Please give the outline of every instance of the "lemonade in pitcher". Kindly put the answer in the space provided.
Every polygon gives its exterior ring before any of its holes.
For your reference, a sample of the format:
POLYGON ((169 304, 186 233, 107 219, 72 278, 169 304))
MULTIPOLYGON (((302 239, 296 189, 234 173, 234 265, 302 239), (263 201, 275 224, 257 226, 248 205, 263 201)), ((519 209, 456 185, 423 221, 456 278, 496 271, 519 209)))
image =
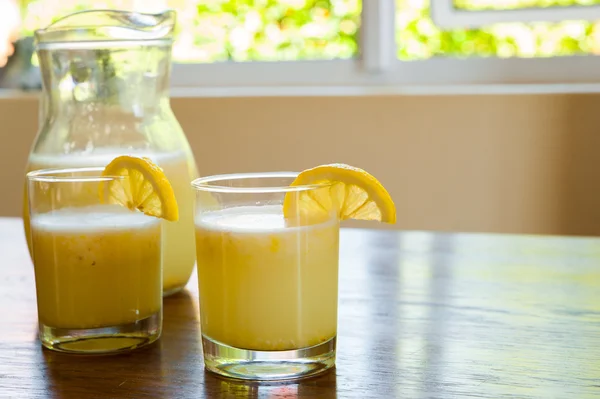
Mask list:
MULTIPOLYGON (((104 166, 117 155, 128 154, 148 157, 161 167, 172 184, 181 213, 180 221, 163 225, 163 241, 164 269, 163 290, 165 295, 178 291, 187 283, 195 263, 195 251, 192 202, 194 195, 188 183, 198 175, 195 162, 187 140, 171 109, 169 95, 172 45, 175 20, 175 11, 152 14, 105 10, 91 10, 70 15, 35 33, 36 49, 42 74, 43 88, 40 129, 33 145, 26 171, 47 168, 74 168, 96 166, 104 166)), ((28 243, 30 238, 26 195, 23 214, 28 243)), ((85 197, 91 193, 74 192, 68 195, 85 197)))

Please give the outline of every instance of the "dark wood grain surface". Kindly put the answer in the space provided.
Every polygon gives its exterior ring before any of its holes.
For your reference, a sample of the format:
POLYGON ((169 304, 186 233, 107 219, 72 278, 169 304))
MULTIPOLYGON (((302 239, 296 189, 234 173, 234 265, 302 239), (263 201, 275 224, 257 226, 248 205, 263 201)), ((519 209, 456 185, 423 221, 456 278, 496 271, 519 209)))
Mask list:
POLYGON ((343 230, 341 249, 338 360, 336 369, 322 376, 296 383, 264 384, 228 381, 204 372, 202 363, 195 275, 185 292, 165 300, 163 337, 157 344, 138 352, 117 356, 87 357, 59 354, 41 348, 36 338, 37 323, 33 272, 18 219, 0 219, 0 398, 226 398, 231 397, 276 398, 600 398, 600 239, 495 235, 407 233, 384 231, 343 230))

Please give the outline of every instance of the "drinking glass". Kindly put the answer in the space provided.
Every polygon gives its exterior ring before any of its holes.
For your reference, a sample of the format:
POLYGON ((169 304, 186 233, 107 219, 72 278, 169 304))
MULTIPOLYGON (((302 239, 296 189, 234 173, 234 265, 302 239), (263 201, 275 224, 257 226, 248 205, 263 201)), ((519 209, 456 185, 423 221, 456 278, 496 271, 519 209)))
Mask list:
POLYGON ((102 204, 99 195, 103 185, 125 176, 112 177, 102 176, 102 168, 80 168, 43 170, 27 173, 31 228, 30 235, 35 273, 39 327, 39 337, 43 346, 58 351, 76 353, 106 353, 130 350, 156 341, 162 332, 162 273, 161 220, 114 204, 102 204))
POLYGON ((333 211, 315 219, 303 218, 300 214, 284 217, 282 205, 285 197, 297 200, 311 196, 323 195, 328 186, 289 186, 298 174, 285 172, 222 175, 196 179, 191 183, 196 192, 195 217, 201 328, 205 366, 207 370, 229 377, 256 380, 294 379, 313 375, 331 368, 335 363, 337 323, 339 236, 339 219, 333 211))

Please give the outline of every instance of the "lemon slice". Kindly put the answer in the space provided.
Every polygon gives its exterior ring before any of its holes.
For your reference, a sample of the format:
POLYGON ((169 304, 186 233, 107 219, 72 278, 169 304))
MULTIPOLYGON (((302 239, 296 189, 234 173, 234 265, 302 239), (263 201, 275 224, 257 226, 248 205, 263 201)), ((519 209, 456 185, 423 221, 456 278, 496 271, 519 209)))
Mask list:
POLYGON ((169 221, 177 221, 179 216, 177 202, 172 188, 162 169, 147 158, 123 155, 114 159, 104 168, 103 176, 122 176, 126 178, 110 180, 100 187, 100 198, 103 203, 118 204, 133 210, 138 210, 147 215, 165 219, 169 221))
POLYGON ((284 200, 284 216, 288 219, 297 219, 299 215, 313 220, 325 217, 332 212, 336 212, 340 220, 352 219, 357 220, 370 220, 388 223, 396 223, 396 209, 389 193, 377 179, 362 169, 343 164, 331 164, 320 166, 301 172, 291 185, 295 186, 304 185, 322 185, 322 187, 311 190, 287 193, 284 200))

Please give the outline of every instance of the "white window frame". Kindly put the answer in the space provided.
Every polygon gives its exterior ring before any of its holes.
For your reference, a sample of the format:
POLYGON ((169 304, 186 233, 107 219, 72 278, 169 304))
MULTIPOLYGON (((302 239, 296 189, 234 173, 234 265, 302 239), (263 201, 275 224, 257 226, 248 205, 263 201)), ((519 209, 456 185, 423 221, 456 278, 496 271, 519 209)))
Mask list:
POLYGON ((464 28, 464 27, 475 28, 498 23, 515 22, 534 22, 538 21, 553 22, 558 22, 568 20, 600 20, 600 5, 587 5, 557 6, 542 8, 528 8, 504 10, 467 10, 455 8, 453 0, 435 0, 431 2, 431 17, 435 24, 443 29, 464 28))
MULTIPOLYGON (((315 93, 315 89, 335 94, 342 88, 359 88, 358 93, 367 88, 376 88, 378 92, 410 92, 411 88, 423 88, 435 91, 453 87, 468 87, 507 85, 552 85, 562 87, 566 85, 600 85, 600 57, 586 55, 549 58, 471 58, 467 59, 449 58, 435 58, 418 61, 399 61, 396 56, 397 50, 395 40, 395 0, 363 0, 363 10, 360 36, 359 57, 355 59, 323 61, 265 62, 227 62, 207 64, 174 64, 171 83, 180 95, 186 95, 186 89, 192 96, 197 88, 210 92, 217 90, 238 90, 242 93, 269 92, 280 94, 283 87, 301 94, 315 93)), ((432 0, 432 13, 436 22, 449 27, 468 25, 472 27, 484 25, 491 21, 496 22, 540 20, 562 20, 576 16, 580 19, 584 11, 587 19, 600 19, 600 6, 562 7, 535 10, 529 9, 506 11, 467 11, 454 9, 452 0, 432 0)))

